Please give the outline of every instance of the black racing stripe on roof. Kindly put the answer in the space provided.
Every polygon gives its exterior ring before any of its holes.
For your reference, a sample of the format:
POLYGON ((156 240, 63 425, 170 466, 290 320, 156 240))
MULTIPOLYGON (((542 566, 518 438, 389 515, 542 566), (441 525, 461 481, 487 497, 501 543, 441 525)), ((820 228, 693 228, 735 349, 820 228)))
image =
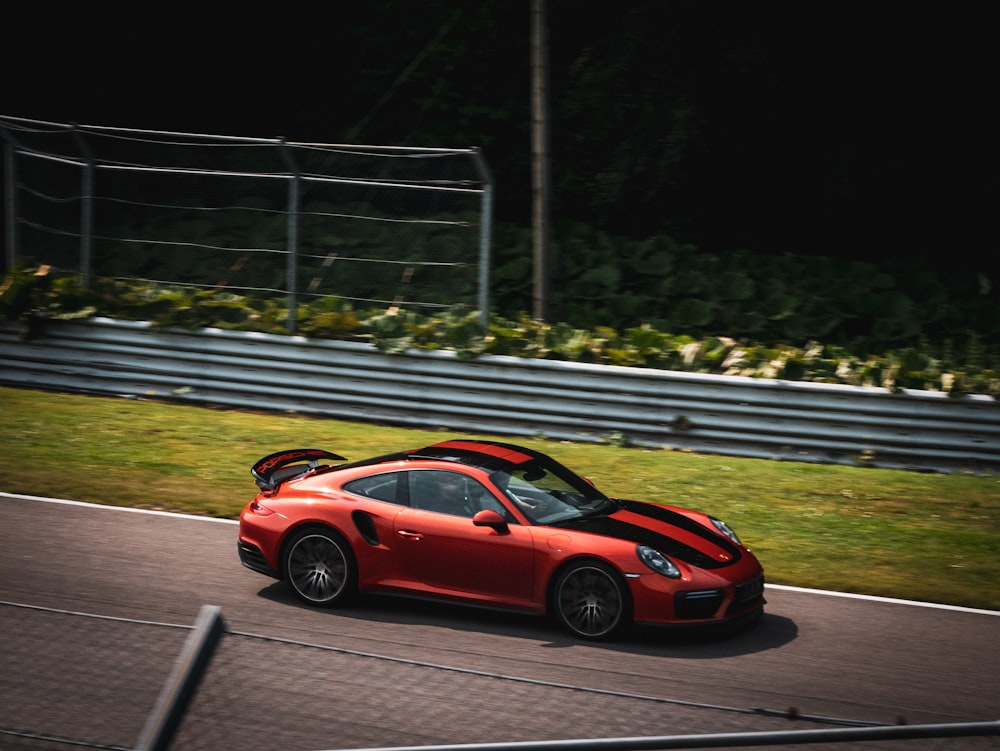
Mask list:
MULTIPOLYGON (((542 460, 546 462, 551 462, 555 460, 546 454, 529 448, 514 444, 491 440, 459 438, 452 440, 472 444, 477 444, 485 446, 492 446, 500 448, 525 455, 535 460, 542 460)), ((477 456, 492 457, 493 455, 486 452, 481 453, 469 450, 471 453, 477 456)), ((517 466, 525 462, 513 462, 506 459, 506 464, 510 466, 517 466)), ((437 449, 437 445, 429 447, 427 449, 437 449)))
POLYGON ((546 454, 523 446, 502 442, 489 440, 475 439, 466 439, 471 443, 476 443, 494 446, 527 455, 534 459, 540 459, 553 460, 546 454))
POLYGON ((509 469, 514 465, 507 459, 466 449, 452 448, 442 448, 431 446, 416 451, 404 457, 409 460, 428 459, 456 462, 467 465, 481 468, 490 472, 509 469))
POLYGON ((357 467, 368 466, 406 460, 410 456, 405 452, 395 452, 387 454, 381 455, 338 465, 332 468, 337 470, 357 467))

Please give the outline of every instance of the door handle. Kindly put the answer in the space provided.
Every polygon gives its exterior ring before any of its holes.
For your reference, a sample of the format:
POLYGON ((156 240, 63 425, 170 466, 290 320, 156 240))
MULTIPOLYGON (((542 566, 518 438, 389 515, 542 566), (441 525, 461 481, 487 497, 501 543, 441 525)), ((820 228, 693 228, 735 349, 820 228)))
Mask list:
POLYGON ((396 533, 400 536, 406 539, 416 540, 418 541, 423 539, 423 534, 416 532, 404 530, 400 530, 396 533))

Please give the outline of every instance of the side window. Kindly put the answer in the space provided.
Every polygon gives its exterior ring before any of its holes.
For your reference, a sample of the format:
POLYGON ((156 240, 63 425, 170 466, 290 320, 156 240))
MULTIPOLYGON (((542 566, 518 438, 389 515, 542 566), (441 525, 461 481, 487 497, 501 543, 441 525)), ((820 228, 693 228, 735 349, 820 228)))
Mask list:
POLYGON ((414 470, 409 473, 409 491, 410 505, 414 508, 470 518, 484 508, 493 508, 505 516, 513 518, 487 489, 484 485, 475 479, 461 473, 442 470, 414 470))
POLYGON ((398 491, 399 483, 399 478, 404 476, 403 473, 394 472, 375 475, 354 480, 344 485, 344 489, 354 494, 391 503, 405 503, 400 500, 398 491))

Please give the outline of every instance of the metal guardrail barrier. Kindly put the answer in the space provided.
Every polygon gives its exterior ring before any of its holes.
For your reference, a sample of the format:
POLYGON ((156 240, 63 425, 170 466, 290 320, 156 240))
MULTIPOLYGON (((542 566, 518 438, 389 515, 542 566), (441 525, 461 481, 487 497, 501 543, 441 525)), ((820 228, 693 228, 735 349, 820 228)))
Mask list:
POLYGON ((505 743, 468 744, 389 747, 374 749, 354 749, 350 751, 658 751, 668 749, 755 747, 797 744, 840 743, 867 741, 1000 736, 1000 721, 996 722, 960 723, 908 726, 904 725, 855 728, 735 733, 713 733, 669 736, 505 743))
POLYGON ((496 435, 537 435, 573 441, 626 441, 632 444, 734 456, 950 472, 991 472, 1000 468, 1000 403, 992 397, 970 395, 954 398, 943 393, 796 382, 494 356, 468 361, 444 351, 414 351, 388 356, 369 344, 211 329, 192 331, 158 329, 147 323, 96 318, 77 322, 52 321, 40 338, 25 341, 19 326, 0 327, 0 384, 110 394, 167 398, 183 402, 290 412, 350 420, 386 422, 420 428, 438 427, 496 435))

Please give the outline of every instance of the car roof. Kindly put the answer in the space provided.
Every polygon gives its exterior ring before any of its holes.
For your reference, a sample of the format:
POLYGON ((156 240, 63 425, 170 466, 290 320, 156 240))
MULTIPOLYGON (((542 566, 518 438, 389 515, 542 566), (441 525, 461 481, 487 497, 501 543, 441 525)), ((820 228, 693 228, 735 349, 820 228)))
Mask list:
POLYGON ((505 470, 540 459, 551 461, 544 454, 518 446, 495 441, 472 439, 456 439, 442 442, 406 453, 408 459, 431 459, 455 462, 480 468, 489 472, 505 470))
POLYGON ((363 467, 373 467, 402 462, 435 461, 455 463, 480 469, 488 473, 499 471, 511 472, 516 468, 535 462, 550 469, 559 463, 543 453, 523 447, 492 440, 461 438, 441 442, 420 448, 399 451, 332 466, 322 469, 323 473, 363 467))

